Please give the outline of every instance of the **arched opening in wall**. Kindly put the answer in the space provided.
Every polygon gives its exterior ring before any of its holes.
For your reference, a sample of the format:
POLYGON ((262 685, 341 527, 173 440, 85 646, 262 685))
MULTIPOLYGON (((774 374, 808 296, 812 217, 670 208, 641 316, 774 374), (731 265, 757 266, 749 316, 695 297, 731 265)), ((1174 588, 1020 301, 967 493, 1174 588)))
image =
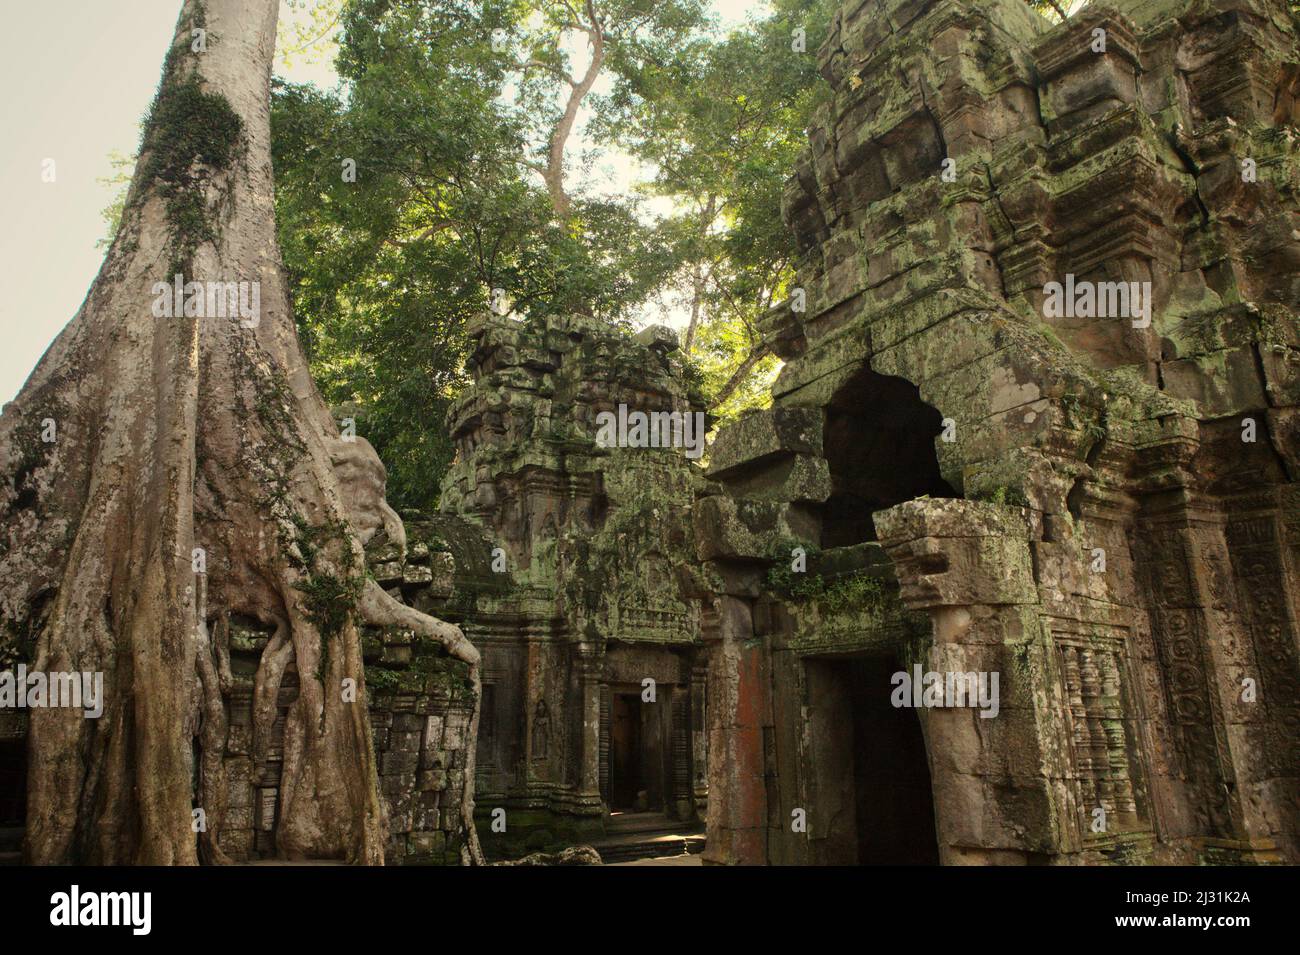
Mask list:
POLYGON ((809 790, 812 804, 808 808, 811 862, 821 864, 938 865, 939 859, 929 762, 917 714, 911 708, 895 708, 891 702, 893 675, 903 669, 892 654, 864 654, 847 657, 809 659, 805 660, 811 750, 809 790))
POLYGON ((876 539, 872 513, 924 495, 939 498, 960 497, 940 475, 934 440, 942 432, 942 415, 920 398, 918 387, 903 378, 881 375, 864 366, 835 393, 826 409, 823 444, 832 482, 832 494, 824 505, 821 547, 827 548, 851 545, 876 539))

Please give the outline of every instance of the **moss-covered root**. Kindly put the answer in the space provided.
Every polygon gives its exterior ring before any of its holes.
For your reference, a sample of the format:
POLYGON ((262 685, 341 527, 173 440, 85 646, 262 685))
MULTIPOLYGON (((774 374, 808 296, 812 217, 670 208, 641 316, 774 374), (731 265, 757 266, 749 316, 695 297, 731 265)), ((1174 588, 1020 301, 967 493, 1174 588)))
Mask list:
MULTIPOLYGON (((480 654, 457 626, 424 614, 395 600, 374 579, 367 579, 362 593, 358 608, 361 619, 368 625, 382 627, 394 626, 407 629, 439 642, 450 656, 467 664, 473 691, 473 707, 469 730, 469 741, 477 740, 481 703, 480 654)), ((466 835, 465 844, 462 848, 462 865, 486 865, 474 822, 475 747, 472 742, 467 748, 461 804, 462 821, 466 835)))

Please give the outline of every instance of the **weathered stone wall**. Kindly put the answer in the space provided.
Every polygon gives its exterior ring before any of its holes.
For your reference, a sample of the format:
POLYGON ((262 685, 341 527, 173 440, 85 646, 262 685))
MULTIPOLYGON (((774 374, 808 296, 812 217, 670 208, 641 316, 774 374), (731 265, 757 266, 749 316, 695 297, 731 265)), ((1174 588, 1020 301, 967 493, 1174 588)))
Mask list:
POLYGON ((1096 3, 1054 29, 1014 0, 876 0, 845 3, 818 58, 836 95, 810 129, 810 150, 787 187, 785 212, 803 255, 797 284, 807 292, 807 310, 775 309, 766 327, 786 363, 773 389, 774 407, 721 433, 709 472, 729 493, 701 503, 700 551, 726 582, 709 626, 712 753, 708 858, 722 862, 836 861, 831 848, 856 841, 862 854, 887 826, 861 808, 851 754, 817 708, 851 714, 848 662, 1001 675, 1000 715, 984 720, 968 709, 919 708, 939 858, 948 863, 1265 861, 1300 858, 1300 587, 1300 412, 1300 184, 1297 25, 1282 2, 1149 0, 1115 10, 1096 3), (1067 317, 1048 308, 1049 282, 1150 282, 1150 314, 1067 317), (784 572, 797 544, 824 546, 802 577, 784 572), (806 814, 806 832, 792 828, 792 812, 806 814))
MULTIPOLYGON (((417 863, 458 864, 464 836, 460 806, 469 721, 474 701, 465 665, 446 657, 440 646, 420 639, 408 630, 367 628, 363 633, 366 685, 382 796, 387 816, 388 840, 384 856, 389 864, 417 863)), ((276 834, 281 798, 281 772, 284 762, 284 722, 298 693, 298 675, 291 665, 285 668, 273 699, 277 714, 263 740, 253 734, 258 663, 274 633, 246 620, 235 619, 218 641, 228 640, 231 679, 226 695, 230 722, 225 751, 228 804, 219 836, 221 848, 236 862, 277 857, 276 834)), ((428 571, 428 546, 415 540, 406 563, 390 564, 416 580, 428 571)), ((378 576, 385 579, 391 571, 381 565, 378 576)))
MULTIPOLYGON (((465 833, 461 813, 461 801, 474 700, 466 666, 446 657, 410 631, 390 629, 365 634, 366 680, 381 793, 385 800, 388 816, 387 863, 458 864, 465 833)), ((418 539, 405 576, 417 577, 428 548, 418 539)))

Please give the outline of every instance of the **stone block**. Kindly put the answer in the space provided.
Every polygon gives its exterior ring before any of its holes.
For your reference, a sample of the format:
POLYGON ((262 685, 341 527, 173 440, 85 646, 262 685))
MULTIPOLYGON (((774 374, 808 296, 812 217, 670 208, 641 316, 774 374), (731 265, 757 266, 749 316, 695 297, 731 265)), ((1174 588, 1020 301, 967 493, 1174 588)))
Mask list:
POLYGON ((411 772, 380 775, 380 791, 385 795, 391 797, 400 797, 408 795, 414 790, 416 782, 416 776, 413 765, 411 772))
POLYGON ((703 499, 697 506, 695 516, 695 536, 697 556, 702 560, 722 558, 755 559, 769 559, 779 543, 790 538, 812 542, 819 538, 820 525, 812 513, 796 505, 773 501, 736 500, 730 497, 714 496, 703 499))
POLYGON ((402 733, 414 733, 418 736, 423 728, 425 722, 420 716, 406 712, 394 713, 392 725, 394 731, 402 733))
POLYGON ((443 769, 431 769, 418 772, 417 782, 419 789, 423 791, 441 791, 447 788, 448 782, 447 771, 443 769))
POLYGON ((820 456, 822 452, 822 431, 823 417, 820 409, 798 408, 772 408, 748 414, 720 432, 711 447, 708 477, 718 480, 725 480, 772 458, 798 454, 820 456))
POLYGON ((679 346, 678 333, 669 326, 656 324, 648 326, 637 333, 633 337, 636 342, 645 347, 668 351, 675 351, 679 346))
POLYGON ((444 769, 449 767, 451 762, 451 752, 435 748, 426 748, 421 755, 420 765, 422 769, 444 769))
POLYGON ((420 735, 419 730, 398 730, 394 729, 389 732, 389 750, 396 752, 420 752, 420 735))
POLYGON ((829 466, 825 458, 802 454, 782 459, 778 459, 754 472, 735 477, 729 483, 728 490, 733 496, 757 500, 802 503, 821 503, 831 496, 832 488, 829 466))
POLYGON ((415 831, 410 832, 407 844, 407 853, 414 856, 441 855, 445 848, 445 833, 438 830, 425 832, 415 831))
POLYGON ((443 716, 438 714, 430 714, 426 719, 424 738, 424 746, 428 749, 436 749, 441 744, 443 728, 443 716))

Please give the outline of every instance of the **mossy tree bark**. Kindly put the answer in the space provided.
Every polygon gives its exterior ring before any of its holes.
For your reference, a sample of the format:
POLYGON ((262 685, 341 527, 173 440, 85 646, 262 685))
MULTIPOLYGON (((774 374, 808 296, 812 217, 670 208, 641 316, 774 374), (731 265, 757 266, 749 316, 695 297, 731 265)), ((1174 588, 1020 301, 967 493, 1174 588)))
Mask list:
MULTIPOLYGON (((478 655, 457 628, 402 607, 365 577, 363 543, 381 528, 404 544, 401 523, 384 501, 384 469, 364 439, 345 443, 310 377, 296 335, 276 245, 269 139, 269 85, 278 0, 185 0, 176 28, 119 233, 87 298, 0 418, 0 647, 18 648, 33 670, 104 672, 105 709, 99 720, 67 707, 30 710, 27 857, 31 863, 175 864, 228 861, 218 844, 227 800, 223 754, 231 673, 226 634, 230 615, 252 616, 276 632, 261 656, 254 693, 253 752, 266 747, 281 676, 292 661, 301 687, 286 724, 276 848, 286 858, 322 857, 381 864, 385 826, 365 700, 359 626, 396 620, 442 640, 450 654, 469 663, 478 688, 478 655), (155 286, 178 273, 188 282, 259 283, 258 319, 155 315, 155 286), (207 830, 194 832, 194 808, 204 809, 207 830), (194 572, 194 549, 206 554, 205 573, 194 572), (345 702, 346 680, 357 681, 356 702, 345 702)), ((465 817, 470 829, 465 861, 482 861, 472 829, 472 767, 466 774, 465 817)))

